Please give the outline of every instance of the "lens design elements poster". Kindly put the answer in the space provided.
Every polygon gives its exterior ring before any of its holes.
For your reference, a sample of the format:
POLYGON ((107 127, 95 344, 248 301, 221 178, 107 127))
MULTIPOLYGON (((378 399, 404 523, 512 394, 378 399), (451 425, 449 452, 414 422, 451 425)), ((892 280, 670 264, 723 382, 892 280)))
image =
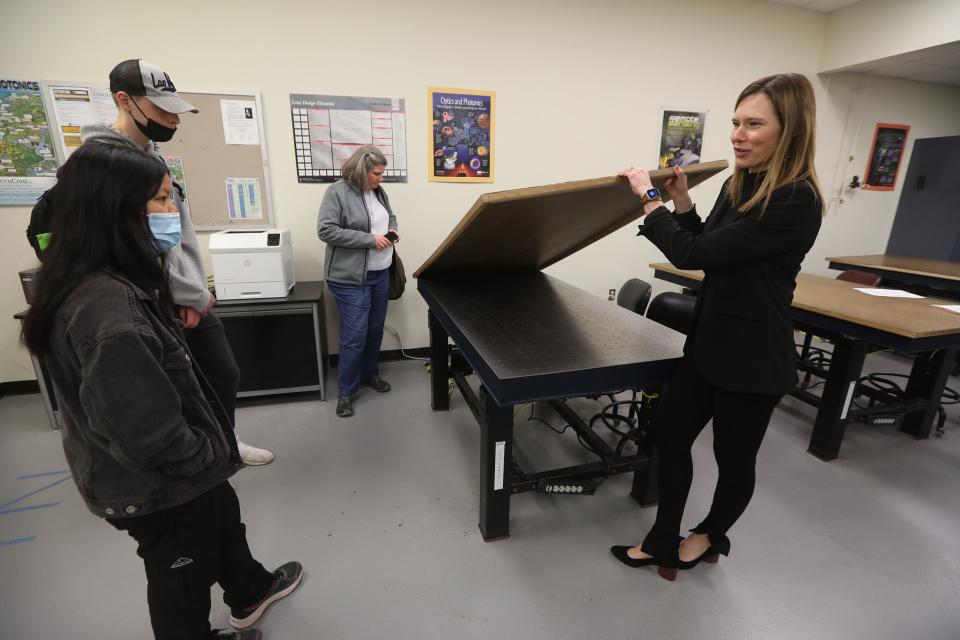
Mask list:
POLYGON ((429 181, 448 182, 494 182, 494 150, 495 92, 448 88, 430 87, 428 91, 428 113, 430 137, 428 148, 431 154, 428 175, 429 181))
POLYGON ((32 81, 0 79, 0 205, 34 205, 42 193, 54 185, 59 165, 53 149, 51 135, 39 81, 32 81))

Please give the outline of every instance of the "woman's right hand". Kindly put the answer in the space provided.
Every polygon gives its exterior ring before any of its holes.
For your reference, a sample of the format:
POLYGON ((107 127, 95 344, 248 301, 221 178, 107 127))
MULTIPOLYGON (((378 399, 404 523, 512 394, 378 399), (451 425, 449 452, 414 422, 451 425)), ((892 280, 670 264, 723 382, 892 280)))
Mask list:
POLYGON ((680 166, 673 166, 674 177, 665 181, 664 185, 674 204, 675 213, 680 214, 685 213, 694 207, 688 192, 688 188, 687 177, 680 166))
POLYGON ((376 250, 380 251, 392 245, 393 243, 389 239, 382 235, 376 234, 372 234, 375 240, 376 246, 376 250))

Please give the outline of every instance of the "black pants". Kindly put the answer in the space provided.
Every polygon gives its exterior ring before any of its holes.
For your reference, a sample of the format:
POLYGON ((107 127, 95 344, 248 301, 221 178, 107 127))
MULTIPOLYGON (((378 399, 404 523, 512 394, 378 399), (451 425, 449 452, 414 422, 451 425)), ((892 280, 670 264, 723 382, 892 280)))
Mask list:
POLYGON ((227 340, 222 322, 211 312, 194 328, 185 330, 185 336, 191 352, 197 364, 212 387, 229 418, 231 427, 235 427, 235 417, 236 397, 239 386, 240 371, 231 348, 227 340))
POLYGON ((729 552, 728 531, 742 514, 751 500, 754 491, 756 457, 774 409, 783 396, 776 395, 741 393, 722 390, 705 381, 698 372, 691 355, 683 358, 666 393, 654 436, 660 454, 659 479, 659 503, 655 524, 644 540, 642 550, 668 563, 675 561, 680 538, 680 526, 693 475, 691 448, 695 440, 709 420, 713 419, 714 449, 719 475, 711 508, 705 519, 693 530, 698 533, 706 533, 715 549, 724 554, 729 552))
POLYGON ((139 543, 137 554, 144 560, 147 579, 147 596, 154 637, 159 640, 196 640, 209 638, 210 587, 217 581, 224 590, 224 602, 232 608, 243 608, 260 601, 272 584, 273 576, 251 556, 241 519, 239 503, 235 492, 227 481, 184 505, 143 516, 108 520, 116 528, 126 532, 139 543))

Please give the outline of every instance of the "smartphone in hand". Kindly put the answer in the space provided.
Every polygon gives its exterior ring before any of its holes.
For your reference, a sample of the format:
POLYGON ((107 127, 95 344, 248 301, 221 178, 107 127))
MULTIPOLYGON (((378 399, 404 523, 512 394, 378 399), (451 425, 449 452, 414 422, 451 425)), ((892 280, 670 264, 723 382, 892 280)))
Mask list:
POLYGON ((398 240, 398 235, 392 230, 390 230, 383 236, 387 239, 392 243, 396 243, 398 240))

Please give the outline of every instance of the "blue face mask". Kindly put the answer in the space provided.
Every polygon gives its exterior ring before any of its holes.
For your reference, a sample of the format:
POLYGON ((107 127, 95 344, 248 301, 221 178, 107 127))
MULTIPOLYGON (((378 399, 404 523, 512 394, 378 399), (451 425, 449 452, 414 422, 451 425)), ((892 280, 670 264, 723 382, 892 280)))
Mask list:
POLYGON ((148 215, 148 222, 150 230, 153 236, 153 245, 158 255, 165 253, 181 242, 181 222, 179 212, 165 214, 156 214, 148 215))

